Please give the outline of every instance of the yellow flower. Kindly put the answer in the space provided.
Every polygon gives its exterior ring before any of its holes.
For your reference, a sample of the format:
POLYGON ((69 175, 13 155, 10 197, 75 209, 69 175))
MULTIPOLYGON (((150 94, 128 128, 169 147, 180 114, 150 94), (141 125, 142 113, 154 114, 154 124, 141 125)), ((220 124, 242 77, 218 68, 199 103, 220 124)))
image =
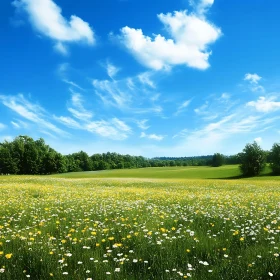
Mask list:
POLYGON ((10 259, 11 258, 13 254, 11 253, 9 254, 7 254, 5 255, 6 259, 10 259))

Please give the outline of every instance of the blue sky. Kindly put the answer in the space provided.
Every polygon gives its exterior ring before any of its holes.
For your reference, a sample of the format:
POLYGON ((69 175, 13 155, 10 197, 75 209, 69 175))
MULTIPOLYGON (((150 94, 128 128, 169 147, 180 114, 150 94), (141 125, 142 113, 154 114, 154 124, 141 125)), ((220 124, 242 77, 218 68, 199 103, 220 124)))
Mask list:
POLYGON ((237 0, 154 0, 105 0, 99 1, 85 0, 77 1, 55 0, 17 0, 0 2, 0 71, 1 75, 0 92, 0 141, 10 140, 19 135, 28 135, 36 139, 42 137, 51 147, 64 154, 85 150, 90 154, 108 151, 149 157, 160 156, 197 156, 219 152, 228 155, 240 152, 246 144, 255 140, 265 149, 270 149, 273 143, 280 141, 280 71, 279 65, 280 57, 279 16, 280 2, 276 0, 241 1, 237 0))

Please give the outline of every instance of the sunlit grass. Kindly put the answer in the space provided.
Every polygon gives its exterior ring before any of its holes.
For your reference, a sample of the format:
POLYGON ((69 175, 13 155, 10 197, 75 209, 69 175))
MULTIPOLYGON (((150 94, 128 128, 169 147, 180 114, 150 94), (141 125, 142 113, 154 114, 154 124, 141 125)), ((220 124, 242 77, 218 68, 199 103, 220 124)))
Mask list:
POLYGON ((187 180, 129 179, 71 179, 33 176, 1 176, 0 181, 0 279, 142 279, 267 279, 271 278, 280 279, 279 239, 280 225, 280 184, 276 181, 238 180, 207 180, 191 179, 187 180))

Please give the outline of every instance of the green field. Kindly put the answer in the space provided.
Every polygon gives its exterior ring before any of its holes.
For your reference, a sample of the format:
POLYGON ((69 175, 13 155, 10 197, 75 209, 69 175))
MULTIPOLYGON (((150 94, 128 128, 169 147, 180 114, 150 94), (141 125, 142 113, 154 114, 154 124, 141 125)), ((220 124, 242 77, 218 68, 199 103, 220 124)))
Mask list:
POLYGON ((237 166, 227 166, 219 168, 194 167, 180 168, 156 168, 63 174, 54 176, 0 176, 0 279, 8 280, 35 279, 117 279, 123 280, 158 279, 280 279, 280 190, 279 177, 262 176, 257 178, 243 179, 232 179, 239 175, 237 166))
MULTIPOLYGON (((100 171, 80 172, 76 172, 60 174, 55 175, 55 177, 66 178, 143 178, 166 179, 238 179, 241 175, 238 165, 228 165, 217 168, 205 166, 200 166, 196 167, 192 166, 186 167, 156 167, 136 169, 104 170, 100 171)), ((269 177, 271 170, 267 167, 261 174, 258 179, 264 180, 271 179, 276 180, 280 179, 280 177, 269 177)))

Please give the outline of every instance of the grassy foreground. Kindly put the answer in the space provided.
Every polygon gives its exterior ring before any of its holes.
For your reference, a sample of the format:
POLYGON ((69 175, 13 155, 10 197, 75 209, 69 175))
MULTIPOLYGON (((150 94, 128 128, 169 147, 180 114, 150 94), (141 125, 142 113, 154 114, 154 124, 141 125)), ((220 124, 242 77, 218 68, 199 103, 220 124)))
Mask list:
POLYGON ((36 176, 1 176, 0 184, 0 279, 118 279, 122 280, 161 279, 280 279, 280 237, 280 186, 278 181, 175 179, 95 179, 89 178, 77 179, 36 176))

